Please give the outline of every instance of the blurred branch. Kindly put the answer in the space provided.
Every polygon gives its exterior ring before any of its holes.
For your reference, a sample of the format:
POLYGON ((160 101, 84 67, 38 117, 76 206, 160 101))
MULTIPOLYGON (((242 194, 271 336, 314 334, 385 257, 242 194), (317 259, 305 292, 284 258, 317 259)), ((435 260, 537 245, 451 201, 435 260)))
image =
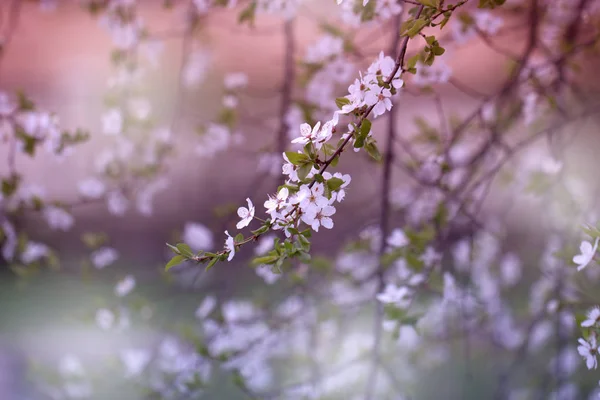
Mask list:
POLYGON ((279 117, 280 119, 280 126, 277 135, 276 153, 281 153, 285 150, 287 134, 290 127, 286 120, 286 116, 290 108, 292 101, 292 93, 295 82, 295 68, 294 64, 295 50, 294 19, 289 19, 284 22, 285 53, 283 66, 284 70, 279 117))
MULTIPOLYGON (((389 219, 392 168, 394 157, 394 140, 397 135, 396 128, 397 106, 393 105, 389 112, 387 120, 388 124, 388 128, 386 140, 386 148, 383 160, 383 169, 381 181, 379 226, 381 238, 378 254, 378 263, 376 275, 377 283, 377 293, 380 293, 385 288, 385 281, 384 277, 385 273, 382 259, 386 249, 386 242, 389 232, 389 219)), ((377 381, 377 373, 381 363, 380 356, 380 349, 383 331, 383 325, 384 309, 383 304, 376 300, 376 312, 373 330, 374 340, 372 352, 372 361, 371 370, 367 379, 367 384, 365 396, 365 400, 369 400, 373 398, 374 393, 377 381)), ((394 25, 394 36, 389 50, 390 54, 396 54, 400 41, 400 28, 402 20, 402 13, 396 17, 394 25)), ((407 38, 405 39, 399 57, 403 61, 403 57, 406 51, 407 38)), ((421 6, 417 15, 417 19, 423 7, 421 6)), ((399 68, 403 68, 403 62, 401 62, 399 68)))
MULTIPOLYGON (((0 59, 3 57, 14 36, 15 31, 18 26, 21 13, 22 0, 13 0, 10 5, 9 8, 8 20, 6 22, 6 26, 2 35, 3 35, 0 42, 0 59)), ((2 25, 4 25, 4 21, 2 21, 2 25)))

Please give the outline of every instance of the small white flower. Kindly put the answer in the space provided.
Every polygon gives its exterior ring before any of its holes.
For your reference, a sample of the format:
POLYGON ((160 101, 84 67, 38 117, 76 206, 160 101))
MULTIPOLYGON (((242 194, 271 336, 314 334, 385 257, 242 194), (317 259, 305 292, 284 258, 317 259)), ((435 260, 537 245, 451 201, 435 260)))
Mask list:
POLYGON ((278 280, 280 279, 281 275, 272 271, 272 266, 270 265, 259 265, 256 269, 256 274, 260 277, 269 285, 273 284, 274 283, 278 280))
POLYGON ((239 72, 237 73, 231 73, 225 76, 224 81, 225 88, 229 90, 233 90, 241 88, 247 85, 248 81, 248 76, 244 73, 239 72))
POLYGON ((136 284, 135 278, 131 275, 127 275, 127 276, 116 284, 114 291, 115 291, 115 295, 119 297, 123 297, 130 293, 134 288, 135 288, 136 284))
POLYGON ((79 358, 71 354, 67 354, 60 359, 59 364, 59 370, 60 374, 64 377, 83 376, 84 374, 84 369, 82 364, 79 358))
POLYGON ((598 364, 596 356, 598 351, 596 338, 593 333, 588 339, 588 341, 586 341, 582 338, 579 339, 580 346, 577 347, 578 353, 585 359, 587 368, 590 369, 596 369, 598 364))
POLYGON ((384 292, 377 294, 376 299, 381 302, 385 304, 393 304, 399 307, 403 308, 409 305, 411 292, 408 288, 404 286, 398 287, 394 284, 387 284, 385 288, 384 292))
POLYGON ((237 97, 230 95, 228 95, 223 98, 223 105, 225 108, 229 108, 232 109, 236 108, 238 104, 238 100, 237 97))
POLYGON ((330 217, 335 214, 336 210, 333 206, 325 205, 323 208, 319 209, 315 207, 308 209, 302 216, 302 221, 311 226, 312 229, 318 232, 320 225, 328 229, 332 229, 334 225, 333 221, 330 217))
POLYGON ((197 309, 195 313, 196 318, 201 319, 201 320, 206 318, 213 310, 216 304, 216 300, 214 296, 207 296, 202 302, 197 309))
POLYGON ((147 99, 142 97, 138 97, 130 100, 128 106, 129 106, 129 110, 132 116, 138 120, 142 121, 147 119, 150 115, 152 110, 151 102, 147 99))
POLYGON ((118 252, 114 249, 109 247, 103 247, 91 253, 91 260, 93 265, 98 269, 102 269, 109 265, 113 263, 117 260, 119 256, 118 252))
POLYGON ((189 54, 182 72, 182 80, 185 86, 191 88, 197 87, 205 79, 207 70, 210 62, 210 55, 206 50, 200 49, 199 50, 195 50, 189 54))
POLYGON ((580 254, 574 256, 572 260, 578 266, 577 270, 579 271, 586 267, 592 260, 598 247, 598 242, 600 238, 596 238, 594 245, 587 241, 582 241, 580 248, 580 254))
POLYGON ((27 245, 24 251, 21 255, 21 261, 26 264, 32 263, 47 255, 49 250, 48 246, 44 244, 31 241, 27 243, 27 245))
POLYGON ((312 129, 309 124, 305 123, 301 124, 300 129, 300 137, 296 138, 291 141, 293 143, 297 143, 304 144, 315 141, 318 135, 321 123, 318 121, 312 129))
POLYGON ((51 229, 56 230, 68 231, 72 227, 74 223, 74 217, 62 208, 54 206, 46 206, 43 212, 43 215, 51 229))
POLYGON ((108 194, 107 199, 107 206, 110 213, 117 216, 122 216, 126 211, 129 205, 129 200, 125 197, 121 191, 113 191, 108 194))
POLYGON ((269 200, 265 201, 264 206, 267 210, 267 213, 271 214, 279 210, 285 203, 288 198, 289 194, 289 190, 284 186, 277 194, 276 198, 269 196, 269 200))
POLYGON ((500 266, 500 271, 503 284, 507 286, 513 286, 518 283, 521 277, 521 261, 515 254, 509 253, 503 257, 500 266))
POLYGON ((102 127, 104 134, 109 135, 119 135, 123 128, 123 117, 121 111, 118 109, 114 108, 107 111, 102 117, 102 127))
POLYGON ((236 229, 241 229, 244 227, 248 226, 254 217, 255 212, 255 208, 250 199, 248 198, 246 199, 248 206, 248 208, 243 207, 239 207, 237 211, 238 216, 242 219, 236 224, 236 229))
POLYGON ((600 320, 600 307, 595 307, 591 309, 590 309, 587 314, 587 319, 581 323, 582 328, 583 327, 591 327, 598 323, 600 320))
POLYGON ((78 184, 78 189, 80 194, 85 197, 94 199, 98 199, 104 194, 105 190, 105 186, 103 182, 98 179, 94 178, 89 178, 82 181, 78 184))
POLYGON ((398 228, 393 230, 387 240, 388 244, 393 247, 398 248, 406 246, 409 242, 409 241, 405 234, 401 229, 398 228))
POLYGON ((151 356, 147 350, 143 349, 126 349, 121 352, 120 358, 126 370, 126 377, 132 377, 140 375, 150 360, 151 356))
POLYGON ((225 247, 228 251, 229 249, 228 261, 232 260, 235 254, 235 243, 234 238, 229 235, 228 231, 224 231, 227 236, 227 238, 225 243, 225 247))
POLYGON ((275 235, 269 234, 270 235, 265 235, 260 238, 253 252, 257 255, 263 255, 273 249, 274 243, 275 235))
POLYGON ((202 250, 207 250, 213 248, 213 237, 212 233, 208 228, 203 225, 199 223, 189 222, 185 224, 183 236, 183 241, 191 247, 192 249, 197 251, 202 250))
POLYGON ((113 312, 107 309, 99 309, 96 313, 96 323, 100 328, 104 330, 108 330, 112 328, 114 324, 115 320, 115 316, 113 312))

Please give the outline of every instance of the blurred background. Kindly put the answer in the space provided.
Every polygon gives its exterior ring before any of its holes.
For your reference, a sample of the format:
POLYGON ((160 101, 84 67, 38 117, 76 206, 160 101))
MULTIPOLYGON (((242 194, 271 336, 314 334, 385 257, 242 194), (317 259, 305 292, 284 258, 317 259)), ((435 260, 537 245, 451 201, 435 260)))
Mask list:
MULTIPOLYGON (((4 265, 0 277, 0 400, 48 398, 38 383, 42 375, 52 384, 67 355, 76 355, 94 378, 94 393, 73 389, 72 398, 126 399, 159 398, 139 394, 138 388, 112 385, 122 373, 115 350, 155 345, 174 332, 181 332, 194 322, 198 306, 211 295, 221 301, 244 296, 268 304, 284 297, 287 285, 269 285, 248 263, 254 249, 245 247, 231 263, 220 263, 208 272, 202 266, 182 265, 166 273, 164 267, 171 255, 164 242, 176 243, 184 236, 186 224, 201 224, 211 232, 212 250, 220 249, 227 229, 231 232, 238 219, 234 211, 250 196, 262 216, 262 204, 281 182, 281 176, 261 167, 261 159, 277 151, 286 46, 284 17, 265 14, 256 17, 255 27, 237 24, 240 8, 221 9, 201 18, 193 40, 181 33, 186 23, 187 5, 176 2, 170 7, 157 0, 137 1, 137 9, 152 39, 148 52, 156 52, 157 64, 143 77, 142 90, 151 104, 150 119, 155 126, 172 127, 172 151, 162 175, 169 187, 155 195, 150 216, 131 209, 121 217, 109 212, 104 201, 79 202, 78 183, 96 173, 95 158, 113 142, 103 131, 107 85, 116 70, 110 56, 114 45, 101 22, 80 1, 4 1, 0 3, 3 38, 0 66, 0 86, 5 93, 25 92, 39 108, 55 112, 63 129, 88 129, 91 138, 64 160, 41 153, 32 158, 21 155, 15 162, 24 182, 43 187, 47 198, 69 204, 76 223, 68 232, 52 229, 37 211, 17 215, 15 225, 39 242, 49 244, 60 256, 60 268, 43 268, 26 278, 4 265), (197 126, 213 120, 221 113, 225 76, 239 72, 247 73, 248 84, 238 95, 237 143, 215 154, 200 154, 193 150, 198 139, 197 126), (131 327, 109 334, 98 327, 98 309, 115 306, 115 284, 128 276, 135 277, 135 289, 127 298, 131 327), (92 266, 85 234, 103 232, 120 258, 101 270, 92 266), (199 55, 192 73, 195 84, 187 87, 181 83, 191 53, 199 55), (106 359, 113 368, 101 367, 106 359)), ((519 54, 525 49, 529 24, 523 14, 498 12, 504 23, 492 39, 477 38, 459 46, 449 32, 437 38, 447 49, 444 59, 452 73, 452 81, 434 85, 435 96, 424 95, 408 82, 396 105, 397 132, 403 141, 418 141, 419 131, 418 116, 435 128, 444 124, 435 105, 440 103, 447 116, 464 117, 481 105, 482 99, 500 90, 510 71, 506 53, 519 54)), ((478 215, 501 226, 503 240, 500 245, 523 258, 523 270, 535 269, 546 241, 543 228, 549 219, 576 231, 583 223, 592 223, 589 212, 570 215, 568 204, 544 209, 523 186, 506 184, 500 177, 492 186, 478 215)), ((421 371, 417 368, 397 370, 397 374, 413 381, 411 399, 490 399, 501 365, 492 360, 500 350, 473 343, 474 352, 466 357, 460 345, 432 351, 432 368, 421 371)), ((341 248, 366 228, 378 223, 381 168, 366 155, 346 153, 336 170, 353 175, 346 199, 337 207, 334 230, 320 230, 313 242, 313 255, 335 258, 341 248)), ((599 146, 594 115, 567 128, 568 148, 562 143, 561 179, 587 210, 597 197, 596 156, 599 146)), ((300 61, 322 34, 325 21, 340 27, 335 1, 304 0, 293 23, 296 67, 300 76, 300 61)), ((381 49, 388 49, 394 33, 391 19, 359 28, 349 28, 357 54, 351 80, 336 87, 338 97, 346 94, 347 85, 376 58, 381 49)), ((551 148, 543 139, 518 156, 508 167, 539 169, 553 160, 551 148)), ((401 167, 394 170, 394 224, 406 220, 406 197, 415 183, 401 167)), ((250 398, 236 388, 228 375, 214 374, 204 398, 250 398)), ((583 82, 586 99, 595 99, 597 58, 587 55, 572 82, 583 82)), ((357 349, 373 325, 367 313, 346 331, 356 333, 347 346, 357 349)), ((475 235, 474 227, 454 232, 445 257, 452 257, 453 245, 475 235)), ((0 177, 11 173, 3 161, 11 156, 8 141, 0 142, 0 177)), ((384 144, 385 120, 373 123, 374 137, 384 144)), ((593 379, 573 398, 585 398, 597 386, 593 379)), ((532 278, 514 290, 526 299, 532 278)), ((547 368, 533 361, 521 371, 547 368)), ((408 350, 413 346, 408 332, 402 341, 408 350)), ((409 46, 409 56, 419 50, 418 44, 409 46)), ((293 97, 300 98, 303 90, 295 87, 293 97)), ((398 151, 398 158, 409 163, 407 155, 398 151)), ((428 200, 412 197, 412 205, 428 200)), ((590 268, 590 280, 600 276, 590 268)))

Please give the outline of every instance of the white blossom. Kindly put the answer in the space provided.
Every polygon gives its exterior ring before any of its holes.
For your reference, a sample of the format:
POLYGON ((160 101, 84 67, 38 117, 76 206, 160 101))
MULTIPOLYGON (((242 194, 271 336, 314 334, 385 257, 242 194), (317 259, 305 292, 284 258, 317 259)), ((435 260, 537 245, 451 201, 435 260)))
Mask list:
POLYGON ((213 296, 206 296, 202 302, 196 310, 195 314, 196 318, 201 319, 201 320, 207 318, 210 313, 212 312, 215 307, 217 302, 215 297, 213 296))
POLYGON ((234 238, 229 235, 228 231, 224 231, 227 236, 226 240, 225 245, 226 250, 228 250, 228 259, 226 260, 230 261, 232 260, 235 254, 235 243, 234 238))
POLYGON ((595 334, 591 334, 586 342, 583 338, 577 339, 580 344, 577 348, 578 353, 585 359, 587 368, 590 369, 596 369, 598 364, 597 360, 598 348, 595 334))
POLYGON ((91 261, 94 266, 99 269, 102 269, 109 265, 113 264, 119 257, 119 253, 113 248, 107 247, 103 247, 91 253, 91 261))
POLYGON ((123 126, 123 116, 120 110, 116 108, 112 108, 105 112, 102 117, 102 129, 105 134, 110 135, 118 135, 122 132, 123 126))
POLYGON ((193 222, 189 222, 185 224, 183 235, 183 241, 190 246, 193 250, 197 251, 204 250, 210 250, 213 246, 213 237, 212 233, 208 228, 203 225, 199 223, 193 222))
POLYGON ((134 277, 131 275, 127 275, 127 276, 118 282, 115 287, 114 292, 115 290, 115 295, 119 297, 123 297, 127 295, 134 289, 136 285, 136 281, 134 277))
POLYGON ((105 184, 101 180, 94 178, 89 178, 79 182, 78 187, 79 192, 82 196, 93 199, 98 199, 104 194, 105 190, 105 184))
POLYGON ((583 240, 580 246, 580 254, 574 256, 572 260, 574 263, 578 265, 577 270, 579 271, 586 267, 590 263, 594 257, 598 247, 598 243, 600 238, 596 238, 593 247, 590 242, 583 240))
POLYGON ((393 304, 401 308, 404 308, 409 305, 412 293, 407 287, 403 286, 399 287, 393 284, 388 283, 382 293, 377 294, 376 299, 381 302, 385 304, 393 304))
POLYGON ((237 211, 238 216, 242 219, 236 224, 236 229, 241 229, 249 225, 254 217, 255 212, 255 208, 250 199, 248 198, 246 199, 248 206, 248 208, 243 207, 239 207, 237 211))
POLYGON ((588 311, 586 319, 581 324, 582 327, 588 327, 586 328, 592 327, 599 323, 600 321, 600 307, 594 307, 588 311))
POLYGON ((96 311, 96 324, 103 330, 108 330, 112 328, 115 322, 115 316, 113 312, 107 309, 103 308, 96 311))
POLYGON ((43 215, 47 222, 50 227, 54 230, 68 231, 73 226, 74 222, 74 217, 69 213, 62 208, 54 206, 46 206, 43 211, 43 215))
POLYGON ((29 264, 38 260, 44 257, 48 254, 49 250, 48 246, 44 244, 31 241, 29 241, 26 246, 24 251, 20 256, 22 263, 29 264))
POLYGON ((126 373, 125 374, 127 378, 132 377, 139 376, 147 366, 151 359, 151 355, 149 351, 144 349, 137 349, 131 348, 120 351, 120 358, 125 368, 126 373))

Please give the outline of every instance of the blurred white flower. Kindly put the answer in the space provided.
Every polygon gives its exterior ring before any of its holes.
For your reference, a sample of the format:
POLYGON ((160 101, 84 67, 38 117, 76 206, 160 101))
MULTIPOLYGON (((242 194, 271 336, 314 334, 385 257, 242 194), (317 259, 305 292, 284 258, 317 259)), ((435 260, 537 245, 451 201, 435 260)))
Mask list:
POLYGON ((113 191, 108 194, 107 199, 107 204, 109 212, 114 215, 119 216, 124 215, 126 211, 129 206, 129 200, 125 197, 121 191, 113 191))
POLYGON ((133 117, 139 120, 146 120, 150 115, 152 108, 150 102, 147 98, 137 97, 138 98, 133 98, 129 100, 129 111, 133 117))
POLYGON ((45 244, 29 241, 26 246, 25 250, 21 255, 21 261, 26 264, 29 264, 38 260, 48 254, 49 248, 45 244))
POLYGON ((96 313, 96 318, 95 316, 97 326, 104 330, 108 330, 112 328, 115 322, 115 316, 113 312, 107 309, 99 309, 96 313))
POLYGON ((596 252, 598 247, 598 243, 600 238, 596 238, 593 247, 590 242, 586 241, 582 241, 580 248, 580 254, 575 255, 572 260, 576 264, 578 265, 577 270, 579 271, 586 267, 592 260, 596 252))
POLYGON ((131 275, 127 275, 127 276, 117 283, 114 290, 115 291, 115 295, 119 297, 123 297, 127 295, 134 289, 136 285, 136 281, 135 278, 131 275))
POLYGON ((93 265, 98 269, 102 269, 109 265, 113 263, 119 258, 119 253, 113 248, 107 247, 103 247, 91 253, 91 260, 93 265))
POLYGON ((241 72, 231 73, 226 75, 224 79, 224 85, 227 90, 235 90, 246 86, 248 82, 248 78, 246 74, 241 72))
POLYGON ((82 196, 94 199, 100 198, 104 194, 105 190, 105 184, 100 180, 96 178, 89 178, 79 182, 78 187, 79 192, 82 196))
POLYGON ((387 240, 388 244, 393 247, 398 248, 406 246, 409 242, 409 241, 402 229, 397 228, 392 231, 387 240))
POLYGON ((204 79, 210 62, 210 54, 205 50, 195 50, 187 56, 186 63, 182 72, 182 78, 184 86, 191 88, 197 87, 204 79))
POLYGON ((202 302, 197 309, 195 313, 196 318, 201 319, 205 319, 213 310, 216 304, 216 300, 214 296, 207 296, 202 302))
POLYGON ((272 271, 272 265, 258 265, 255 270, 257 275, 262 278, 265 282, 266 283, 270 285, 274 283, 281 278, 281 274, 272 271))
POLYGON ((207 250, 211 249, 213 246, 213 234, 208 228, 203 225, 199 223, 191 222, 187 222, 184 227, 183 237, 183 241, 191 247, 194 251, 207 250))
POLYGON ((63 377, 82 376, 84 375, 84 371, 83 366, 79 358, 72 354, 67 354, 60 359, 59 364, 59 372, 63 377))
POLYGON ((120 358, 126 370, 125 377, 134 377, 140 375, 143 371, 151 359, 151 355, 149 351, 145 349, 126 349, 120 352, 120 358))
POLYGON ((120 109, 112 108, 105 112, 102 117, 102 129, 104 134, 109 135, 117 135, 121 133, 123 128, 123 117, 120 109))
POLYGON ((67 231, 73 226, 74 222, 74 218, 72 215, 62 208, 54 206, 48 206, 44 208, 43 215, 47 222, 50 227, 54 230, 58 230, 67 231))

